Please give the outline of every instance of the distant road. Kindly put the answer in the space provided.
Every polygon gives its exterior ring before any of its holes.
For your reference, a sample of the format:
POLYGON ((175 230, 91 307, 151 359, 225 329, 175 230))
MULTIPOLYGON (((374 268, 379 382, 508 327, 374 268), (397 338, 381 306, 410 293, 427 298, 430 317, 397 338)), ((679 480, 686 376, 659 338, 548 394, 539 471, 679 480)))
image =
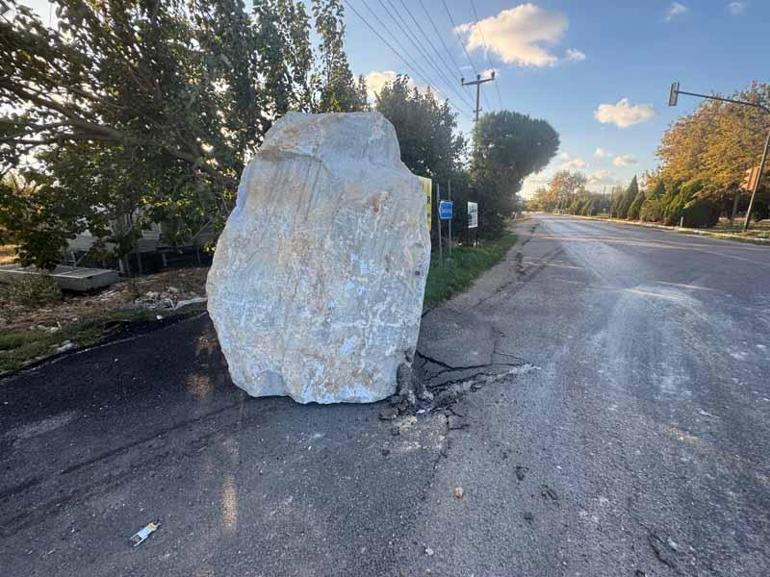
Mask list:
POLYGON ((518 224, 519 241, 505 261, 481 277, 471 290, 425 315, 421 332, 420 369, 430 383, 474 381, 474 387, 446 415, 437 410, 396 421, 379 421, 381 405, 300 406, 287 399, 249 399, 231 384, 209 320, 203 315, 121 343, 74 355, 0 382, 0 571, 6 575, 321 576, 449 576, 504 577, 555 576, 765 576, 770 559, 770 248, 586 220, 540 216, 518 224), (128 537, 154 519, 161 528, 136 550, 129 547, 128 537), (497 375, 497 381, 484 384, 479 373, 497 375))

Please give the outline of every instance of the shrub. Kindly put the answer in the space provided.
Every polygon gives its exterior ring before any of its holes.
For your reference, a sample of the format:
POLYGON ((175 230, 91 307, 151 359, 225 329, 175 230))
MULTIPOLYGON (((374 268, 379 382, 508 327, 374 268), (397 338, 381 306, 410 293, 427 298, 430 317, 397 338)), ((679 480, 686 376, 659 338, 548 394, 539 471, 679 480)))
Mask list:
POLYGON ((710 228, 714 226, 718 223, 721 210, 719 204, 710 199, 695 199, 686 204, 683 211, 684 221, 684 226, 691 228, 710 228))
POLYGON ((51 276, 47 274, 25 274, 4 285, 4 293, 7 299, 13 302, 24 305, 34 305, 57 301, 61 300, 62 294, 58 286, 51 276))
POLYGON ((759 221, 767 219, 770 215, 770 206, 768 206, 768 203, 761 201, 756 201, 752 209, 752 213, 751 218, 755 221, 759 221))
POLYGON ((639 216, 642 221, 649 222, 660 222, 663 218, 663 208, 659 198, 651 198, 646 200, 645 200, 641 207, 639 216))

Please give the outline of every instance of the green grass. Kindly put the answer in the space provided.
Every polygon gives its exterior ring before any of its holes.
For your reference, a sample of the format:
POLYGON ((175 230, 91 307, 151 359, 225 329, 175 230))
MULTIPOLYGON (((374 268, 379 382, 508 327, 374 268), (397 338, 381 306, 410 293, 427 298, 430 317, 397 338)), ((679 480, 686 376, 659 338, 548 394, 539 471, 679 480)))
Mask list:
POLYGON ((485 271, 502 260, 510 249, 515 243, 517 238, 515 234, 509 232, 494 241, 485 241, 482 245, 475 247, 459 247, 453 248, 451 261, 447 259, 442 263, 438 262, 437 254, 432 256, 436 259, 431 262, 426 285, 424 303, 424 308, 431 308, 448 299, 455 294, 462 292, 470 287, 476 279, 485 271))
POLYGON ((65 326, 60 330, 52 333, 40 330, 29 330, 6 333, 0 336, 0 373, 18 370, 30 362, 53 355, 57 347, 68 341, 72 342, 78 349, 96 344, 122 323, 155 320, 157 313, 167 317, 177 314, 189 314, 194 310, 194 306, 190 306, 177 313, 167 311, 135 310, 114 312, 79 321, 65 326))

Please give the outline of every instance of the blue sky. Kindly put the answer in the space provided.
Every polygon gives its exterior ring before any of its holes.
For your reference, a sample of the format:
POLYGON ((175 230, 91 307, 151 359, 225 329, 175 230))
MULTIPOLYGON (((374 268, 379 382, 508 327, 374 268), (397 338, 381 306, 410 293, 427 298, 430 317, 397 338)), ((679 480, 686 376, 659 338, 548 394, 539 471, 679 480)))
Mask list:
MULTIPOLYGON (((471 100, 474 89, 459 87, 459 76, 473 77, 462 43, 479 71, 494 67, 498 80, 482 86, 484 110, 510 109, 548 120, 561 135, 561 151, 546 170, 525 182, 524 193, 529 194, 561 166, 584 171, 594 190, 629 180, 634 174, 656 167, 655 151, 667 124, 696 107, 697 100, 683 96, 677 109, 666 107, 670 81, 679 80, 684 91, 728 93, 747 86, 754 80, 768 81, 770 5, 769 0, 683 0, 679 2, 656 0, 541 0, 530 3, 502 0, 444 0, 459 30, 454 31, 441 0, 346 0, 346 48, 354 73, 369 76, 371 88, 394 73, 408 73, 420 87, 428 82, 466 112, 460 119, 460 128, 468 134, 472 126, 470 104, 463 104, 455 91, 464 91, 471 100), (421 79, 368 28, 351 7, 365 17, 410 63, 415 61, 428 78, 421 79), (418 30, 403 7, 407 5, 420 26, 420 42, 441 74, 422 58, 410 41, 407 29, 418 30), (398 12, 409 25, 396 27, 390 17, 398 12), (442 39, 435 33, 422 5, 429 13, 442 39), (441 54, 441 59, 433 51, 427 37, 441 54), (447 87, 448 80, 454 80, 456 87, 447 87), (481 24, 476 24, 474 5, 481 24)), ((47 0, 28 0, 47 18, 47 0)))
MULTIPOLYGON (((505 108, 547 119, 561 135, 560 156, 542 173, 525 184, 527 194, 561 166, 579 169, 592 177, 592 188, 599 189, 656 166, 655 150, 668 123, 697 106, 697 100, 682 96, 678 108, 667 108, 668 89, 672 80, 680 80, 683 91, 728 93, 747 86, 754 80, 767 81, 770 40, 766 30, 770 20, 770 2, 759 0, 732 2, 725 0, 684 0, 680 2, 649 0, 543 0, 529 4, 495 0, 473 0, 481 23, 478 27, 470 0, 445 0, 455 23, 463 29, 460 34, 477 68, 489 68, 483 44, 486 39, 489 57, 497 73, 497 89, 490 84, 482 86, 490 109, 505 108), (473 33, 480 28, 484 37, 473 33)), ((346 48, 355 74, 387 71, 411 72, 348 7, 346 48)), ((422 0, 453 55, 444 60, 465 66, 469 64, 440 0, 422 0)), ((393 11, 387 0, 346 0, 373 24, 377 22, 365 6, 371 7, 406 48, 411 48, 410 61, 418 54, 402 30, 396 30, 382 5, 393 11)), ((418 0, 405 2, 439 51, 444 52, 418 0)), ((440 93, 459 103, 459 99, 432 71, 440 93)), ((461 117, 461 129, 469 131, 472 123, 467 117, 461 117)), ((401 0, 389 0, 403 11, 401 0)), ((440 61, 426 44, 440 69, 440 61)))

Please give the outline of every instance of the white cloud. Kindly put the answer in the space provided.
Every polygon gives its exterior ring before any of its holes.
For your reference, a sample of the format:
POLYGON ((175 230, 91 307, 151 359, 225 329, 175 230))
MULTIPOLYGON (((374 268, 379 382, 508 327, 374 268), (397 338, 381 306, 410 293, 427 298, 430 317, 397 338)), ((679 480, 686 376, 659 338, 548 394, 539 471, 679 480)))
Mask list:
POLYGON ((638 163, 638 161, 635 156, 630 154, 624 155, 618 155, 613 158, 613 165, 621 167, 624 166, 629 166, 634 165, 638 163))
POLYGON ((588 175, 588 184, 595 187, 597 186, 612 185, 616 184, 619 182, 614 176, 611 172, 605 169, 601 169, 593 172, 588 175))
POLYGON ((733 1, 729 2, 727 8, 730 14, 734 16, 739 16, 744 14, 746 10, 747 6, 747 2, 743 1, 733 1))
POLYGON ((558 58, 542 45, 553 45, 559 41, 567 28, 568 21, 565 15, 559 12, 545 10, 531 3, 525 3, 510 9, 503 10, 496 15, 481 20, 477 23, 464 23, 455 29, 466 37, 466 45, 469 50, 485 48, 485 41, 490 50, 498 55, 502 61, 511 64, 538 67, 553 66, 558 62, 558 58))
POLYGON ((560 153, 559 157, 562 162, 559 166, 559 169, 564 170, 578 170, 586 168, 588 165, 586 161, 581 158, 577 157, 572 157, 567 153, 560 153))
POLYGON ((566 52, 565 60, 570 61, 582 61, 587 58, 586 54, 579 50, 570 48, 566 52))
MULTIPOLYGON (((392 82, 397 78, 398 74, 397 72, 390 70, 385 71, 373 71, 368 73, 365 78, 366 82, 368 98, 372 101, 374 101, 376 93, 378 93, 386 83, 392 82)), ((409 85, 413 85, 413 81, 409 80, 409 85)))
POLYGON ((673 2, 668 9, 665 16, 664 21, 669 22, 673 19, 685 13, 689 10, 687 6, 678 2, 673 2))
POLYGON ((533 196, 537 189, 547 186, 550 180, 543 170, 541 172, 529 175, 523 182, 520 193, 523 198, 530 198, 533 196))
POLYGON ((644 104, 632 105, 628 98, 623 98, 615 104, 600 104, 593 116, 601 123, 606 124, 614 124, 621 128, 625 128, 635 124, 647 121, 655 117, 657 113, 651 104, 644 104))
POLYGON ((601 147, 597 147, 594 152, 594 157, 599 158, 601 159, 606 158, 612 154, 607 150, 601 147))

